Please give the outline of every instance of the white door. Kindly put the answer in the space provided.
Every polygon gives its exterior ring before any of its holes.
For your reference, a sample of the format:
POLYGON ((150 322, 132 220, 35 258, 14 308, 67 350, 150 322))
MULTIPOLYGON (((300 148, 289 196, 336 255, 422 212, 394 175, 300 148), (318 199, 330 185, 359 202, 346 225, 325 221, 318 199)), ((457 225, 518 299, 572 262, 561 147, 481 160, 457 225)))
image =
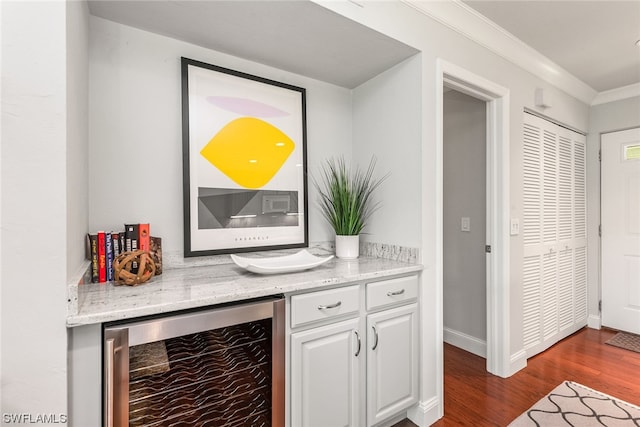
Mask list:
POLYGON ((300 427, 360 427, 359 417, 360 395, 359 387, 360 375, 360 361, 364 356, 364 344, 358 335, 359 318, 349 320, 296 333, 291 334, 292 355, 291 360, 291 426, 300 427))
POLYGON ((373 426, 415 403, 418 397, 418 334, 417 327, 418 323, 417 304, 412 304, 387 310, 367 316, 367 326, 369 333, 367 344, 367 425, 373 426))
POLYGON ((608 327, 633 333, 640 334, 640 127, 629 130, 603 134, 601 140, 602 159, 601 164, 601 204, 602 228, 602 325, 608 327))
POLYGON ((523 328, 524 348, 528 358, 543 351, 587 324, 586 236, 586 139, 583 135, 524 112, 523 179, 523 230, 524 251, 523 274, 523 328))

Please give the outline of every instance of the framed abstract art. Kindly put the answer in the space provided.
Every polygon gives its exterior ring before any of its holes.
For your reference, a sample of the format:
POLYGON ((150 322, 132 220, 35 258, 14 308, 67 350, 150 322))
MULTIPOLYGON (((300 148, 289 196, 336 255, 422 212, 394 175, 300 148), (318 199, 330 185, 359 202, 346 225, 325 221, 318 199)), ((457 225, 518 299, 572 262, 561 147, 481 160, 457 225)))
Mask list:
POLYGON ((303 247, 308 246, 306 151, 306 89, 182 57, 183 198, 184 212, 184 255, 188 257, 250 251, 303 247))

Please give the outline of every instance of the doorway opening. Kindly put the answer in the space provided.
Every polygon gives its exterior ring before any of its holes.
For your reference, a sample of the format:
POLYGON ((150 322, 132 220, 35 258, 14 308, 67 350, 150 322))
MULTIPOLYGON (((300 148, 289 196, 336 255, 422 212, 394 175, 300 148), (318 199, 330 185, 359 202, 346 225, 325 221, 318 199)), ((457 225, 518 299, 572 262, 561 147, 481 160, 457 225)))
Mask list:
POLYGON ((487 226, 486 191, 486 157, 487 149, 486 132, 487 102, 449 88, 445 82, 443 97, 443 323, 443 341, 486 359, 487 322, 486 285, 486 230, 487 226))
MULTIPOLYGON (((445 86, 482 101, 486 103, 486 244, 487 248, 486 261, 486 364, 488 372, 503 377, 508 377, 526 365, 526 358, 519 354, 512 358, 510 351, 510 312, 509 279, 510 263, 509 248, 510 216, 509 193, 509 91, 505 88, 455 65, 440 59, 437 61, 436 86, 436 113, 437 117, 436 154, 436 233, 436 255, 435 274, 440 313, 443 309, 443 278, 444 274, 443 251, 443 238, 444 216, 443 208, 444 190, 444 143, 443 139, 444 115, 443 100, 445 86)), ((443 402, 443 373, 442 346, 440 346, 438 377, 438 395, 443 402)), ((442 315, 438 325, 439 343, 443 342, 443 332, 442 315)))

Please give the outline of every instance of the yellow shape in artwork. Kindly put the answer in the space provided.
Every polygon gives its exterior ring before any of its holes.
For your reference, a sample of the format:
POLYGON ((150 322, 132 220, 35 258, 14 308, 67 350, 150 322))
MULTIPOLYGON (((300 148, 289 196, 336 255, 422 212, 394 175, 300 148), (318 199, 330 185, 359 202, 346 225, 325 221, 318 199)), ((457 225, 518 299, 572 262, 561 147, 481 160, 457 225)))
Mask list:
POLYGON ((201 151, 201 155, 228 177, 239 185, 244 187, 253 189, 260 188, 267 184, 281 168, 295 147, 294 142, 284 133, 274 126, 262 120, 250 117, 244 117, 231 121, 226 125, 215 135, 211 139, 201 151))

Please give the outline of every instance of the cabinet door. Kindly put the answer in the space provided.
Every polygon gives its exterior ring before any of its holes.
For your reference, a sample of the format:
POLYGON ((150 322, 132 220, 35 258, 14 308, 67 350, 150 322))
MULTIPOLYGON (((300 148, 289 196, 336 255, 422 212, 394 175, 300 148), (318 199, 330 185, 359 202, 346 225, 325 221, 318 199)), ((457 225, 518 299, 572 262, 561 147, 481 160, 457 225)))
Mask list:
POLYGON ((367 425, 372 426, 399 412, 417 402, 418 394, 418 333, 417 304, 412 304, 387 310, 367 316, 368 339, 367 346, 367 425))
POLYGON ((359 318, 350 320, 291 334, 291 425, 298 427, 332 427, 359 426, 360 382, 360 361, 364 356, 364 344, 358 335, 359 318))

